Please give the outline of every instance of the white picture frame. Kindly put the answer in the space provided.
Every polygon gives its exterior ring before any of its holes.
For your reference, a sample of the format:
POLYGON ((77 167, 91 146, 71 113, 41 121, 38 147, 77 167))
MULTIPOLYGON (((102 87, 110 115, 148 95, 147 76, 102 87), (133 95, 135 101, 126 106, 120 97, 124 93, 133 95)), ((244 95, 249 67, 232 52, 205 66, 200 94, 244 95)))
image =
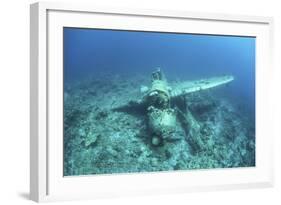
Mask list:
POLYGON ((272 74, 273 19, 269 17, 249 16, 178 11, 166 11, 117 8, 98 8, 93 5, 62 3, 40 3, 31 4, 30 21, 30 116, 31 121, 30 134, 30 198, 36 202, 46 201, 80 199, 88 199, 102 197, 127 196, 131 195, 216 190, 273 186, 273 132, 271 128, 272 111, 270 99, 273 94, 271 87, 272 74), (243 168, 189 171, 108 175, 75 177, 63 177, 62 170, 62 116, 61 112, 62 94, 62 37, 61 33, 64 26, 126 29, 132 30, 169 31, 210 34, 243 35, 257 36, 256 68, 256 168, 243 168))

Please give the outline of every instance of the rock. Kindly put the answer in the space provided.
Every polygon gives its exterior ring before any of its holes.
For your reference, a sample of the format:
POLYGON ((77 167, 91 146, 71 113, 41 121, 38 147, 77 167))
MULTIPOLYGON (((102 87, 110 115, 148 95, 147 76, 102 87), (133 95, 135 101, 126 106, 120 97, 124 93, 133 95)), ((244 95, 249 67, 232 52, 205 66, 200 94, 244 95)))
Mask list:
POLYGON ((87 147, 94 144, 97 140, 99 136, 99 134, 97 134, 90 132, 86 137, 84 143, 85 141, 85 146, 87 147))
POLYGON ((156 146, 160 145, 161 141, 159 137, 154 136, 153 138, 152 136, 152 145, 156 146))
POLYGON ((108 153, 114 157, 117 157, 118 156, 118 152, 114 149, 111 147, 109 147, 106 149, 108 153))

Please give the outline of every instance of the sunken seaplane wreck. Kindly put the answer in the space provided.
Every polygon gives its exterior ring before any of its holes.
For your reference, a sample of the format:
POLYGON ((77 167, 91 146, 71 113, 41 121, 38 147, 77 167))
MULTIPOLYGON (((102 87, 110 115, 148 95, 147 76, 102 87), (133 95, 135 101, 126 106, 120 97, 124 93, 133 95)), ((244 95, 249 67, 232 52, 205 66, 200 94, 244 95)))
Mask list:
POLYGON ((128 113, 132 110, 139 109, 144 110, 143 114, 147 115, 147 127, 152 145, 157 146, 161 146, 167 141, 176 140, 177 136, 173 135, 177 123, 181 123, 180 124, 185 133, 187 142, 192 144, 192 147, 196 147, 196 150, 204 150, 205 148, 204 144, 201 139, 202 138, 200 130, 200 123, 196 121, 188 107, 183 107, 179 105, 179 100, 188 100, 188 94, 205 90, 229 83, 234 80, 234 76, 226 76, 216 77, 194 81, 186 81, 169 85, 161 69, 160 68, 151 74, 151 86, 149 87, 144 86, 141 88, 142 98, 135 101, 131 101, 124 105, 113 109, 115 111, 123 111, 128 113))

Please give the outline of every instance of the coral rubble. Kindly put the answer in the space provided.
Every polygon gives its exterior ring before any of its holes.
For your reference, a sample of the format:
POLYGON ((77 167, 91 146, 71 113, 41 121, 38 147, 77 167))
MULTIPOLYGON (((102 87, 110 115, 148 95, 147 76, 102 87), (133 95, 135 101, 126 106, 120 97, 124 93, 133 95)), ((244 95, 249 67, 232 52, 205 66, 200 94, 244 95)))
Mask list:
POLYGON ((124 108, 120 113, 113 108, 140 97, 146 90, 143 86, 139 91, 140 85, 148 84, 141 75, 128 78, 120 76, 104 76, 100 77, 94 77, 74 85, 65 85, 64 98, 64 176, 79 175, 121 173, 199 169, 244 167, 255 166, 255 122, 245 113, 240 113, 235 102, 231 102, 217 91, 204 91, 189 95, 182 99, 177 99, 184 109, 177 120, 173 118, 168 121, 176 124, 174 131, 168 133, 167 142, 161 145, 161 139, 153 138, 147 129, 148 125, 148 120, 141 107, 135 106, 136 109, 124 108), (187 132, 195 132, 194 136, 201 136, 199 141, 188 137, 187 132), (186 124, 184 118, 189 118, 194 124, 186 124))

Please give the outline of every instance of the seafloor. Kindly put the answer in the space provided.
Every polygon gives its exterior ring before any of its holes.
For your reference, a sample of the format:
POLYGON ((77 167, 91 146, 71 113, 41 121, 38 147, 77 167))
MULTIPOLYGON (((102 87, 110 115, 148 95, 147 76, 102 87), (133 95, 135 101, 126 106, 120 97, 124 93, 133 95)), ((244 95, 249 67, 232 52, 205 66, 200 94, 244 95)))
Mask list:
POLYGON ((64 176, 98 174, 122 173, 180 170, 199 169, 244 167, 255 166, 255 122, 233 102, 223 97, 222 93, 228 89, 223 87, 188 95, 185 102, 196 120, 200 123, 202 140, 208 149, 196 150, 189 142, 179 122, 176 130, 177 140, 168 141, 159 146, 153 146, 147 128, 146 115, 138 110, 129 110, 125 112, 113 111, 117 107, 125 104, 132 100, 141 99, 140 85, 149 85, 150 79, 145 76, 138 75, 130 78, 124 76, 108 75, 90 77, 86 80, 73 84, 65 83, 64 90, 64 176))

